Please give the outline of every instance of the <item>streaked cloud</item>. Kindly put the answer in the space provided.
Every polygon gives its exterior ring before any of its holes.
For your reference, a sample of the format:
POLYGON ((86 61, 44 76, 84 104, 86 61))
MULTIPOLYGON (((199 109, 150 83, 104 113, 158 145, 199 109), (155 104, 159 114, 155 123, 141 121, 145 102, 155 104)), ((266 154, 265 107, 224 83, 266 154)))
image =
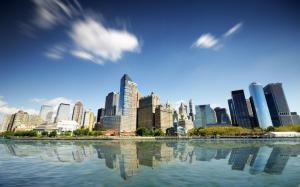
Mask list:
POLYGON ((139 42, 136 36, 132 34, 125 30, 118 30, 110 28, 104 27, 102 23, 91 17, 88 17, 83 20, 76 21, 73 25, 71 31, 69 35, 77 49, 71 53, 76 57, 86 60, 89 60, 96 63, 101 64, 106 60, 114 62, 120 59, 124 52, 139 52, 139 42))
POLYGON ((64 46, 60 45, 55 45, 55 46, 51 48, 47 51, 45 52, 45 56, 51 59, 58 60, 63 58, 65 51, 66 53, 66 48, 64 46))
POLYGON ((234 34, 235 33, 239 30, 240 30, 243 25, 243 24, 244 23, 240 22, 238 23, 232 27, 225 33, 224 34, 224 35, 222 36, 227 37, 234 34))
POLYGON ((218 43, 218 39, 213 36, 212 34, 208 33, 201 35, 196 41, 193 45, 193 47, 206 48, 208 49, 211 48, 215 47, 218 43))

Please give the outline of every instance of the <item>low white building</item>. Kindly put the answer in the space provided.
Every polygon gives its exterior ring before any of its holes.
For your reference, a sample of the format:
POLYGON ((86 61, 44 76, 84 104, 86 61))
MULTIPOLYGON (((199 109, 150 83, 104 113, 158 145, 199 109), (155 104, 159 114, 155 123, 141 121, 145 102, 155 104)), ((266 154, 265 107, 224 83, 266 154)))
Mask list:
POLYGON ((58 122, 57 123, 57 128, 59 132, 73 131, 81 127, 79 125, 76 121, 66 120, 62 120, 58 122))
POLYGON ((295 132, 291 131, 292 132, 270 132, 267 134, 271 137, 300 137, 300 133, 299 132, 295 132))

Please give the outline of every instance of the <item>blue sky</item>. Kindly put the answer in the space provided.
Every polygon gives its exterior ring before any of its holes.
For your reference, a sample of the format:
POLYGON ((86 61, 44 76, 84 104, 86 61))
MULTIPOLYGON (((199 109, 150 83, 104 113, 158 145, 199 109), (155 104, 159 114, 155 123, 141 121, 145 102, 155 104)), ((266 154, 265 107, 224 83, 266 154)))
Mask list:
POLYGON ((299 82, 300 62, 300 3, 296 1, 214 1, 115 1, 111 0, 107 1, 21 1, 13 0, 1 2, 0 11, 0 112, 11 112, 21 108, 33 113, 39 111, 41 104, 49 104, 54 106, 61 102, 73 103, 78 100, 83 101, 85 107, 94 110, 104 105, 105 97, 109 91, 119 91, 120 78, 126 72, 137 83, 142 95, 149 95, 152 91, 159 94, 163 102, 169 101, 175 105, 177 101, 193 99, 196 104, 209 104, 228 108, 227 101, 232 90, 244 89, 247 97, 249 96, 248 86, 253 80, 265 84, 272 82, 282 82, 291 110, 300 113, 300 86, 299 82))

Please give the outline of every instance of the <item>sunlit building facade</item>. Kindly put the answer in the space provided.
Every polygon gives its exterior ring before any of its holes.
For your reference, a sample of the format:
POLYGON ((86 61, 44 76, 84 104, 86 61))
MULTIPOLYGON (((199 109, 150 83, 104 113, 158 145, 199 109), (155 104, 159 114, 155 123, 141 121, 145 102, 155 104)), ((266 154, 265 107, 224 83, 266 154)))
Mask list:
POLYGON ((63 120, 69 120, 70 108, 70 104, 61 103, 58 108, 56 118, 55 117, 55 122, 57 122, 63 120))
POLYGON ((79 101, 77 102, 76 102, 73 109, 72 120, 75 121, 80 125, 82 124, 83 110, 83 103, 79 101))

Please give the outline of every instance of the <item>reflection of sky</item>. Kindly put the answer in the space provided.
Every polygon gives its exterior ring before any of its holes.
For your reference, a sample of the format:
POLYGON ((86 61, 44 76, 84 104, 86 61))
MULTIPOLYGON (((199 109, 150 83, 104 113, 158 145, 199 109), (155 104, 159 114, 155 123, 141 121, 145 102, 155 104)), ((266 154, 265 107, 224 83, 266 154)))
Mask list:
MULTIPOLYGON (((299 158, 300 150, 300 144, 293 145, 255 144, 240 143, 238 147, 234 147, 232 143, 224 147, 222 146, 199 144, 194 144, 187 142, 126 142, 121 143, 108 141, 99 143, 79 143, 65 144, 61 142, 58 144, 36 144, 28 142, 24 143, 20 142, 15 143, 11 142, 5 143, 0 141, 0 164, 3 164, 0 169, 0 176, 5 172, 4 168, 11 165, 19 169, 18 172, 24 172, 29 170, 33 173, 32 168, 40 170, 39 165, 42 165, 49 173, 62 172, 66 175, 73 173, 79 175, 85 172, 90 175, 97 175, 101 172, 104 176, 109 175, 110 177, 118 175, 121 180, 136 180, 144 175, 161 175, 170 178, 176 177, 181 178, 184 176, 190 178, 196 175, 196 171, 201 172, 207 171, 203 179, 211 179, 209 175, 215 175, 223 172, 230 176, 253 176, 262 177, 260 173, 277 176, 284 175, 284 173, 299 172, 300 170, 299 158), (19 168, 27 164, 27 168, 23 168, 19 168), (173 172, 178 171, 181 175, 173 172), (71 172, 67 169, 73 168, 71 172), (57 163, 65 163, 62 165, 57 163)), ((2 179, 0 178, 0 184, 2 179)))

